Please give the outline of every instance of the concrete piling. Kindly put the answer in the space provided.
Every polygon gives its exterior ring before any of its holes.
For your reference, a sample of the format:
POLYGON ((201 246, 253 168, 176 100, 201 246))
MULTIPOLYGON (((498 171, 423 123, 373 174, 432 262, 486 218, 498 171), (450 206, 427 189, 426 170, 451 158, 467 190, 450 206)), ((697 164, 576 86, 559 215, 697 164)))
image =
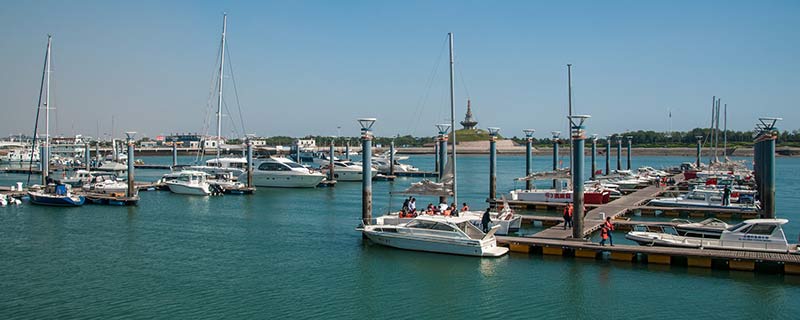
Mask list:
POLYGON ((498 128, 492 127, 488 128, 490 136, 490 156, 489 163, 490 161, 489 176, 489 199, 493 201, 496 197, 496 182, 497 178, 496 173, 496 155, 497 151, 496 146, 496 140, 500 129, 498 128))
MULTIPOLYGON (((532 174, 532 150, 533 136, 532 136, 535 131, 534 129, 524 129, 523 131, 526 137, 526 168, 525 175, 526 177, 532 174)), ((526 178, 526 190, 532 190, 532 181, 526 178)))
POLYGON ((592 138, 591 155, 591 180, 595 180, 596 178, 596 158, 597 140, 596 136, 592 138))
POLYGON ((617 141, 616 155, 617 165, 617 170, 621 170, 622 169, 621 162, 621 157, 622 141, 622 137, 620 136, 618 136, 617 141))
POLYGON ((606 137, 605 154, 605 171, 606 175, 610 175, 610 161, 611 147, 612 135, 611 137, 610 135, 606 137))
POLYGON ((631 170, 632 166, 631 162, 632 152, 632 141, 633 137, 631 136, 627 136, 627 170, 631 170))
POLYGON ((591 116, 586 115, 575 115, 569 117, 571 125, 572 153, 572 161, 573 165, 572 180, 573 190, 572 194, 573 202, 573 228, 572 237, 578 239, 583 238, 584 200, 584 148, 585 138, 586 140, 583 122, 591 116))
POLYGON ((127 151, 128 155, 127 162, 127 197, 134 197, 136 194, 134 174, 134 164, 135 160, 134 151, 134 138, 135 132, 126 132, 127 137, 127 151))
MULTIPOLYGON (((362 169, 363 173, 362 182, 362 225, 367 225, 371 224, 372 208, 372 185, 371 172, 372 168, 369 161, 362 161, 362 169)), ((362 151, 363 159, 371 159, 372 155, 372 135, 371 128, 376 120, 375 118, 362 118, 357 120, 361 125, 361 131, 362 151)))
POLYGON ((89 142, 88 141, 85 143, 84 152, 84 162, 85 170, 89 171, 90 169, 91 171, 91 147, 89 142))

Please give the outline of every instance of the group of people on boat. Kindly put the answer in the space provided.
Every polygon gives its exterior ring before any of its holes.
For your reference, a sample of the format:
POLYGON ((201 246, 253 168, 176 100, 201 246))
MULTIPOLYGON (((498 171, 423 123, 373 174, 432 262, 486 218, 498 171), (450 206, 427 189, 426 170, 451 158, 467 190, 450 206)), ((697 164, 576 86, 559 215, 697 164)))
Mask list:
MULTIPOLYGON (((457 216, 459 215, 459 211, 455 203, 448 205, 447 203, 443 202, 436 206, 432 203, 428 204, 424 211, 416 209, 416 200, 414 197, 410 197, 404 200, 403 206, 399 214, 400 218, 411 218, 416 217, 421 214, 430 215, 457 216)), ((464 202, 461 211, 468 211, 470 208, 464 202)))

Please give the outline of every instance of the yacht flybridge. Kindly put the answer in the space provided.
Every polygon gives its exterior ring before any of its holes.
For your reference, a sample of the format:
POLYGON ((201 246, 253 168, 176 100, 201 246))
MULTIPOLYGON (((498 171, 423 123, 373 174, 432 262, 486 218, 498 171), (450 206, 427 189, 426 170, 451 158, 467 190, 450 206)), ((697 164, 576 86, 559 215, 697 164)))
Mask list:
POLYGON ((463 217, 421 216, 402 224, 396 225, 365 225, 361 230, 365 236, 375 243, 382 245, 401 249, 482 257, 498 257, 507 253, 509 249, 497 246, 496 240, 494 235, 501 226, 495 225, 485 234, 470 222, 470 218, 463 217))

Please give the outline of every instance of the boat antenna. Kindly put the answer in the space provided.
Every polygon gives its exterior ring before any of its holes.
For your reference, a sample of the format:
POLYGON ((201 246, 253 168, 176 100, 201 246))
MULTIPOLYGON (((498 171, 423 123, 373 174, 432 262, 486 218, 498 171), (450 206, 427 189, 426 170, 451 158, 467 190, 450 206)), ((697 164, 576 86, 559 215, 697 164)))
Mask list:
POLYGON ((227 15, 226 13, 223 13, 223 25, 221 41, 221 50, 219 74, 218 99, 217 110, 217 126, 216 149, 216 155, 218 160, 220 157, 221 148, 220 141, 222 140, 221 133, 221 120, 222 114, 223 92, 223 76, 224 72, 225 52, 226 31, 227 15))
POLYGON ((454 81, 454 57, 453 32, 448 33, 449 39, 449 51, 450 73, 450 109, 451 131, 452 135, 451 139, 452 143, 453 171, 453 203, 458 203, 457 190, 457 169, 456 160, 457 156, 456 145, 457 144, 455 124, 455 104, 454 81))
MULTIPOLYGON (((26 184, 30 184, 30 177, 32 172, 33 160, 34 155, 36 146, 36 142, 38 135, 38 126, 41 108, 42 99, 45 82, 46 77, 49 83, 49 79, 47 71, 49 68, 49 58, 51 46, 51 40, 52 36, 48 34, 47 46, 46 53, 43 65, 42 79, 40 85, 40 92, 38 100, 37 105, 36 119, 34 128, 33 139, 31 145, 31 154, 29 162, 29 167, 27 180, 26 184)), ((40 162, 44 155, 40 153, 40 162)))

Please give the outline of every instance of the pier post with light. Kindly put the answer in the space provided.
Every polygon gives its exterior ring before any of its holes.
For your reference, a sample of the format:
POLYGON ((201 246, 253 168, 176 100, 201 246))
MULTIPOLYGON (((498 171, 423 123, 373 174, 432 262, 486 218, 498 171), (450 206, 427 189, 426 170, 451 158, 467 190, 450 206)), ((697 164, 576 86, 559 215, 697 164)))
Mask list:
MULTIPOLYGON (((533 129, 524 129, 523 131, 525 135, 526 139, 526 166, 525 176, 527 177, 532 174, 532 151, 533 135, 536 131, 533 129)), ((526 179, 526 190, 532 190, 532 182, 530 179, 526 179)))
POLYGON ((631 136, 627 136, 627 170, 631 170, 632 164, 631 166, 632 148, 632 141, 633 137, 631 136))
POLYGON ((572 195, 574 212, 573 215, 573 228, 572 237, 578 239, 583 239, 584 211, 584 183, 583 179, 584 173, 584 155, 585 131, 584 122, 591 116, 587 115, 574 115, 569 117, 571 128, 573 173, 571 171, 573 190, 572 195))
POLYGON ((362 169, 363 173, 362 178, 362 225, 366 225, 371 224, 372 210, 372 186, 371 171, 372 169, 370 161, 366 161, 365 159, 371 159, 372 147, 372 142, 373 136, 371 130, 377 118, 361 118, 357 120, 361 126, 362 153, 363 157, 362 162, 362 169))
POLYGON ((134 137, 137 132, 125 132, 127 139, 127 151, 128 155, 127 162, 127 197, 134 197, 135 195, 134 166, 135 159, 134 154, 134 137))
POLYGON ((596 162, 597 140, 597 134, 593 134, 592 140, 591 153, 591 180, 595 180, 596 178, 596 162))
MULTIPOLYGON (((552 167, 554 172, 558 171, 558 167, 559 145, 559 140, 560 132, 558 131, 552 131, 553 148, 553 152, 552 167)), ((558 179, 553 179, 553 183, 552 184, 554 189, 556 188, 557 180, 558 179)))
POLYGON ((760 171, 757 182, 758 186, 762 186, 759 191, 762 213, 762 218, 775 218, 775 148, 776 142, 779 132, 775 125, 782 118, 767 117, 763 117, 758 119, 760 123, 757 126, 758 131, 754 143, 759 146, 756 154, 756 172, 760 171))
POLYGON ((494 200, 496 197, 496 182, 497 178, 496 173, 496 153, 497 155, 496 142, 497 138, 500 128, 494 127, 490 127, 488 128, 490 139, 490 156, 489 163, 490 161, 489 180, 489 200, 494 200))
POLYGON ((616 157, 617 163, 617 170, 621 170, 622 169, 621 162, 622 139, 623 139, 622 136, 618 136, 617 139, 616 157))

